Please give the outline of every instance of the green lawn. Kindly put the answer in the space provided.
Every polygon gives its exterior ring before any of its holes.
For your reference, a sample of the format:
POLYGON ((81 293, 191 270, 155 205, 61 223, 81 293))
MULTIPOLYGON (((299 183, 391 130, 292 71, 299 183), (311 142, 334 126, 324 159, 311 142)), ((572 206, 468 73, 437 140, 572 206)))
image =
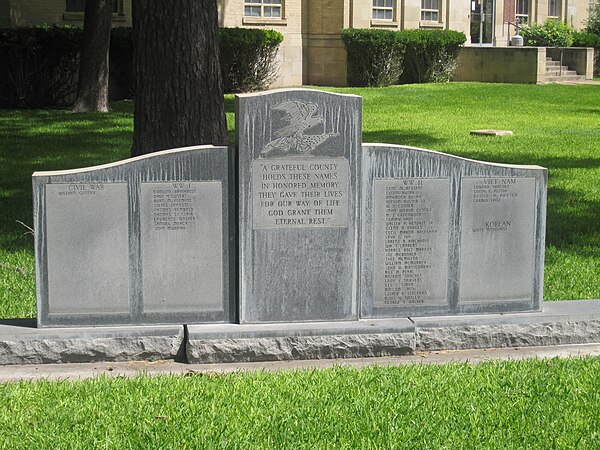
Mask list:
POLYGON ((12 449, 139 448, 159 449, 182 448, 215 449, 334 449, 471 449, 561 448, 600 449, 600 358, 498 362, 480 364, 414 365, 396 367, 344 368, 272 373, 259 372, 222 375, 163 376, 154 378, 114 379, 103 378, 74 382, 26 382, 0 385, 0 448, 12 449))
MULTIPOLYGON (((549 169, 545 283, 545 300, 600 298, 600 87, 594 86, 480 84, 476 83, 450 83, 434 85, 410 85, 376 89, 334 89, 340 92, 355 93, 363 96, 364 142, 383 142, 423 147, 471 158, 495 162, 542 165, 549 169), (510 129, 515 136, 502 138, 469 136, 469 130, 484 128, 510 129)), ((132 102, 115 103, 110 114, 74 114, 67 111, 0 110, 0 282, 0 317, 35 317, 35 291, 33 249, 33 238, 19 222, 32 226, 31 176, 32 171, 75 168, 119 160, 128 156, 132 137, 132 102)), ((233 98, 228 96, 226 103, 231 141, 233 137, 233 98)))
MULTIPOLYGON (((133 448, 263 448, 317 449, 444 448, 450 449, 559 448, 600 449, 600 357, 589 358, 494 362, 481 364, 417 365, 360 369, 342 368, 273 373, 258 372, 229 374, 99 379, 74 382, 27 382, 0 384, 0 449, 133 448)), ((385 142, 418 146, 483 160, 544 165, 550 169, 545 294, 547 299, 600 298, 600 89, 596 86, 521 86, 490 84, 457 83, 453 84, 404 86, 381 89, 335 89, 364 95, 364 142, 385 142), (515 136, 508 138, 471 137, 468 130, 479 128, 513 129, 515 136)), ((0 317, 35 316, 35 291, 32 236, 17 221, 32 225, 30 172, 81 167, 117 160, 128 156, 132 129, 132 104, 126 101, 114 105, 112 114, 74 114, 64 111, 0 111, 0 317)), ((233 137, 233 101, 227 98, 230 137, 233 137)))

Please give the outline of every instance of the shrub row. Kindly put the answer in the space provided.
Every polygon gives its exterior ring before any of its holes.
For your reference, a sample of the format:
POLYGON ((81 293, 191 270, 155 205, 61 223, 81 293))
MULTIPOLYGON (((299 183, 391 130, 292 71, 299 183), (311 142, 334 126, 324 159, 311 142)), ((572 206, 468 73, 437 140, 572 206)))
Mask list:
POLYGON ((600 2, 590 2, 590 6, 588 10, 588 18, 586 22, 585 34, 594 36, 596 37, 586 36, 581 36, 585 33, 574 33, 574 42, 586 42, 588 47, 594 47, 595 51, 594 64, 594 71, 596 75, 600 75, 600 2))
MULTIPOLYGON (((28 107, 65 106, 74 100, 82 38, 82 29, 77 27, 52 25, 48 26, 0 29, 0 107, 28 107)), ((283 37, 280 33, 270 30, 222 28, 220 33, 221 64, 226 92, 244 92, 266 88, 277 76, 276 54, 283 37)), ((132 28, 116 28, 111 31, 110 66, 111 77, 122 89, 121 96, 131 98, 134 92, 132 33, 132 28)))
POLYGON ((220 53, 225 93, 254 91, 266 89, 276 78, 278 74, 278 68, 276 58, 279 46, 283 40, 283 34, 273 30, 238 28, 220 28, 220 53))
POLYGON ((573 28, 563 22, 552 19, 547 19, 544 23, 538 24, 534 23, 529 25, 522 25, 520 34, 524 37, 524 45, 528 46, 549 47, 570 47, 573 42, 573 28))
POLYGON ((400 81, 405 83, 449 82, 455 70, 459 52, 466 40, 465 33, 449 30, 406 30, 402 32, 408 37, 407 52, 405 58, 405 68, 400 81))
POLYGON ((69 26, 43 26, 0 30, 0 106, 9 107, 38 107, 50 105, 64 105, 73 94, 77 76, 81 46, 82 29, 69 26))
POLYGON ((341 34, 347 53, 347 81, 350 86, 384 86, 397 83, 403 71, 403 61, 406 50, 399 33, 389 30, 344 29, 341 34))
POLYGON ((600 71, 600 35, 595 34, 591 33, 579 32, 573 32, 573 47, 594 47, 594 73, 599 75, 600 71))
POLYGON ((450 30, 407 30, 399 31, 368 29, 347 29, 342 31, 341 36, 347 51, 347 67, 348 83, 352 86, 383 86, 401 83, 445 82, 450 80, 455 68, 460 49, 467 39, 464 33, 450 30))

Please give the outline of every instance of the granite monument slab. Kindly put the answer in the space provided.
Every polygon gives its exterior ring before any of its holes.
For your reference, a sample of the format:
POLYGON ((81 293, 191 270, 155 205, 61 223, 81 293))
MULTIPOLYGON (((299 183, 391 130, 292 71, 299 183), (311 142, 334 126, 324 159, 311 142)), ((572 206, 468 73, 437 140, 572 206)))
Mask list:
POLYGON ((492 313, 540 310, 543 297, 543 274, 547 172, 543 167, 496 164, 471 160, 428 150, 384 144, 365 144, 363 153, 362 192, 361 285, 361 318, 440 315, 467 313, 492 313))
POLYGON ((106 165, 80 169, 33 173, 38 325, 44 327, 137 324, 176 324, 200 322, 230 322, 235 320, 234 277, 230 276, 234 252, 229 250, 229 239, 233 235, 229 218, 231 191, 229 173, 232 167, 226 147, 199 146, 158 152, 106 165))
POLYGON ((255 94, 237 95, 236 100, 236 127, 239 176, 239 218, 240 322, 249 323, 356 320, 358 299, 358 209, 361 132, 361 98, 353 95, 343 95, 303 89, 287 89, 255 94))

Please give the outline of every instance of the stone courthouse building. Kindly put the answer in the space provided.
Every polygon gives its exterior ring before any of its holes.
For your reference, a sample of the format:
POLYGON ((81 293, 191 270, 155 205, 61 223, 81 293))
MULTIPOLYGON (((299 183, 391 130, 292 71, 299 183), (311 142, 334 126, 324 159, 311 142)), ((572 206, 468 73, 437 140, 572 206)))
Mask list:
MULTIPOLYGON (((339 32, 345 28, 376 28, 396 30, 409 29, 450 29, 464 32, 467 37, 467 45, 505 47, 515 33, 515 23, 540 23, 549 18, 564 21, 581 30, 588 15, 589 0, 218 0, 220 25, 228 27, 253 27, 275 29, 284 35, 280 53, 280 71, 277 86, 314 85, 346 85, 346 56, 339 32)), ((0 0, 0 27, 35 25, 49 23, 82 25, 85 0, 0 0)), ((114 0, 114 26, 131 26, 131 0, 114 0)))

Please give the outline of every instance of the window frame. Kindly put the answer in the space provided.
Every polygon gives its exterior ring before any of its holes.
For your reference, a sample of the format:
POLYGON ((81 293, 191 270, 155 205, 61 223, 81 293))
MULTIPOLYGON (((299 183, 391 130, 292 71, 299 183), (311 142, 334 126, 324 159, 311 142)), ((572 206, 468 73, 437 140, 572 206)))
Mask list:
POLYGON ((441 8, 442 2, 439 0, 421 0, 420 19, 421 22, 440 23, 441 13, 441 8), (430 2, 432 7, 428 9, 426 2, 430 2), (437 8, 433 8, 433 3, 437 1, 437 8), (427 18, 427 14, 431 14, 431 18, 427 18))
MULTIPOLYGON (((396 19, 396 0, 390 0, 391 6, 381 6, 376 4, 377 0, 372 0, 371 5, 371 20, 375 22, 394 22, 396 19), (384 18, 376 17, 376 12, 380 11, 383 12, 384 18), (391 13, 390 17, 385 17, 386 11, 391 13)), ((383 1, 386 2, 386 0, 383 1)))
POLYGON ((560 20, 562 16, 561 12, 562 10, 562 1, 560 0, 548 0, 548 18, 558 20, 560 20), (553 14, 551 14, 551 12, 558 13, 557 15, 553 14))
POLYGON ((266 4, 265 0, 244 0, 243 7, 243 17, 246 19, 255 19, 278 20, 284 20, 284 0, 267 0, 271 2, 266 4), (249 7, 254 8, 260 8, 260 15, 247 15, 245 9, 249 7), (265 15, 265 8, 278 9, 280 14, 277 16, 270 15, 268 16, 265 15))
POLYGON ((529 23, 531 4, 530 0, 515 0, 515 22, 520 25, 529 23), (525 8, 520 8, 520 6, 525 6, 525 8), (525 18, 525 20, 522 19, 525 18))

